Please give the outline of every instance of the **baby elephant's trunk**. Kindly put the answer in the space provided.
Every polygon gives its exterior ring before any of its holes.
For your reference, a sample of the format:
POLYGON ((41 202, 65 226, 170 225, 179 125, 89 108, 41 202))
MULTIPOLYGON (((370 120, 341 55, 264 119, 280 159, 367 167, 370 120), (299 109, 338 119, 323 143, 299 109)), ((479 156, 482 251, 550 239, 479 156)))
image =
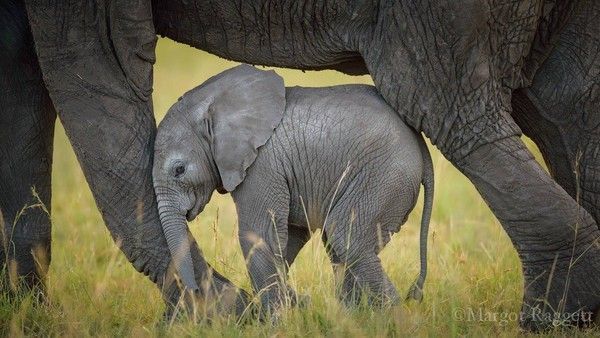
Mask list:
POLYGON ((407 299, 413 299, 421 302, 423 298, 423 287, 427 273, 427 246, 429 226, 432 212, 434 189, 434 177, 432 160, 428 149, 421 135, 418 135, 419 143, 423 161, 423 178, 422 183, 424 187, 424 204, 420 232, 420 272, 418 278, 411 287, 406 298, 407 299))
POLYGON ((191 255, 190 246, 187 230, 187 225, 185 216, 170 202, 165 201, 164 195, 157 193, 159 215, 163 229, 172 258, 174 264, 179 275, 185 287, 192 291, 197 291, 199 288, 195 280, 193 263, 191 255))

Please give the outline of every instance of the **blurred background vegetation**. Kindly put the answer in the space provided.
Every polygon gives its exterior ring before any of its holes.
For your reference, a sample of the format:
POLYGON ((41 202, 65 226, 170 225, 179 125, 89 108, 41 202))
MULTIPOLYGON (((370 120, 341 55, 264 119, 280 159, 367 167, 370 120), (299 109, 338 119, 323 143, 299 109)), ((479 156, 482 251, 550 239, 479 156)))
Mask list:
MULTIPOLYGON (((290 273, 291 284, 300 292, 311 296, 313 302, 305 309, 290 309, 276 326, 254 323, 239 327, 229 319, 216 320, 212 325, 177 322, 171 327, 161 322, 164 307, 158 288, 129 264, 113 242, 103 223, 62 127, 57 125, 54 153, 52 218, 53 225, 52 262, 48 278, 50 305, 33 307, 31 298, 19 305, 4 300, 0 307, 0 323, 3 332, 11 335, 102 336, 194 335, 225 336, 255 335, 268 336, 313 336, 462 335, 496 334, 513 335, 518 333, 518 323, 514 320, 481 320, 479 313, 515 314, 519 311, 523 285, 519 260, 506 234, 469 181, 433 148, 436 187, 433 217, 431 225, 429 271, 423 304, 408 303, 385 311, 366 309, 348 310, 340 305, 334 295, 331 266, 317 233, 300 254, 290 273), (464 317, 470 310, 477 315, 472 318, 464 317)), ((154 103, 157 123, 180 95, 208 78, 237 64, 165 39, 159 39, 154 79, 154 103)), ((237 221, 234 206, 229 196, 215 195, 207 208, 190 226, 209 262, 238 285, 249 290, 249 282, 237 238, 237 221)), ((422 195, 409 220, 380 255, 385 269, 401 293, 405 293, 418 273, 418 233, 422 207, 422 195)), ((323 86, 347 83, 372 83, 369 76, 351 77, 333 71, 311 72, 276 69, 284 78, 287 86, 323 86)))

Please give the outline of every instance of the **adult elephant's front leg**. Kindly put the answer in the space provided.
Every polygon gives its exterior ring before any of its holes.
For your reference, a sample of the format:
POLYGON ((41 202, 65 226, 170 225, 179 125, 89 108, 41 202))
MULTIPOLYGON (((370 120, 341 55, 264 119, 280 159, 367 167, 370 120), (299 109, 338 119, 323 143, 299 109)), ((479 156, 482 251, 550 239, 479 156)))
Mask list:
POLYGON ((0 269, 2 277, 0 281, 0 294, 24 284, 28 288, 43 287, 46 273, 51 259, 51 224, 50 217, 52 150, 56 113, 45 88, 35 52, 24 4, 19 2, 5 1, 0 4, 0 93, 0 140, 0 269))
POLYGON ((596 222, 600 222, 600 26, 596 18, 600 15, 600 1, 580 1, 573 12, 568 23, 558 37, 557 45, 538 70, 529 88, 517 90, 513 95, 513 115, 523 132, 534 140, 540 149, 551 173, 558 183, 595 218, 596 222))
MULTIPOLYGON (((581 311, 597 311, 600 305, 600 233, 592 217, 541 168, 519 138, 520 130, 510 116, 510 92, 505 84, 518 77, 518 70, 507 68, 514 57, 527 52, 526 45, 497 39, 513 36, 502 31, 503 27, 511 27, 512 31, 534 32, 535 22, 529 27, 493 26, 502 19, 502 10, 509 10, 505 20, 526 24, 532 13, 510 12, 517 7, 498 8, 492 21, 486 11, 468 13, 474 17, 459 19, 470 25, 453 22, 442 13, 448 9, 434 7, 422 13, 420 7, 399 5, 378 23, 390 30, 381 37, 375 36, 362 53, 379 91, 410 125, 425 133, 450 161, 471 180, 501 223, 515 247, 522 262, 525 285, 522 324, 531 328, 548 327, 556 319, 565 319, 564 323, 584 324, 571 314, 581 311), (492 42, 487 39, 493 35, 496 39, 492 42), (438 14, 432 18, 430 12, 438 14), (499 31, 485 31, 491 28, 499 31)), ((518 41, 525 41, 532 37, 522 36, 518 41)))
MULTIPOLYGON (((152 71, 156 38, 153 27, 149 2, 108 1, 64 3, 60 2, 31 1, 27 7, 36 47, 45 82, 92 191, 97 204, 114 240, 137 270, 147 275, 162 288, 167 300, 176 300, 178 293, 173 287, 175 281, 169 268, 171 258, 159 220, 151 176, 153 145, 156 130, 152 107, 152 71)), ((235 289, 228 280, 213 272, 203 258, 198 248, 194 245, 195 272, 200 285, 211 284, 210 294, 226 291, 235 296, 235 289)), ((241 293, 237 303, 239 311, 244 308, 245 294, 241 293)))

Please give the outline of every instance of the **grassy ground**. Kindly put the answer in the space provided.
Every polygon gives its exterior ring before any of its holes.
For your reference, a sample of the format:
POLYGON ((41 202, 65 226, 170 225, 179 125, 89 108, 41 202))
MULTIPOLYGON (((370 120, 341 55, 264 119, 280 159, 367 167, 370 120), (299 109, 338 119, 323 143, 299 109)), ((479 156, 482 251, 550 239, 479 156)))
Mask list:
MULTIPOLYGON (((53 256, 48 278, 50 305, 34 306, 30 296, 22 304, 12 304, 5 300, 0 300, 0 323, 3 332, 11 335, 96 336, 175 336, 188 335, 231 336, 253 335, 268 336, 319 336, 458 335, 514 335, 519 333, 516 317, 519 310, 523 283, 518 258, 506 234, 471 184, 436 150, 432 149, 436 178, 436 192, 430 239, 429 273, 423 303, 402 305, 388 311, 348 310, 340 305, 334 295, 331 265, 317 235, 300 254, 290 273, 291 284, 300 292, 312 296, 309 308, 288 310, 276 326, 254 323, 240 327, 225 318, 210 325, 195 325, 190 322, 177 322, 170 327, 160 322, 164 307, 158 289, 130 265, 111 240, 95 206, 90 192, 61 126, 57 126, 53 186, 53 256)), ((158 121, 181 94, 214 74, 235 64, 166 40, 160 40, 155 75, 154 101, 158 121)), ((237 238, 235 209, 230 197, 215 195, 205 212, 190 225, 209 262, 238 285, 250 288, 237 238)), ((381 254, 384 267, 401 293, 405 293, 418 273, 418 234, 422 205, 421 199, 408 222, 381 254)), ((336 72, 307 72, 280 70, 288 85, 320 86, 351 82, 370 83, 370 77, 348 77, 336 72)))

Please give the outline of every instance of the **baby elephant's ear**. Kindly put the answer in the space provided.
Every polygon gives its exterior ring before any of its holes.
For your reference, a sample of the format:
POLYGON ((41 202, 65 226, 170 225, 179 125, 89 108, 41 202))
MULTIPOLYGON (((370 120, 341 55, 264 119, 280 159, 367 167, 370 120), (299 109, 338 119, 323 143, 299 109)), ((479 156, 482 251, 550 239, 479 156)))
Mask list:
POLYGON ((209 121, 212 132, 213 149, 215 162, 220 174, 224 189, 231 192, 243 181, 248 167, 253 163, 257 156, 258 148, 265 144, 281 121, 285 108, 285 90, 283 79, 273 71, 262 71, 247 65, 241 65, 226 72, 219 80, 223 85, 223 90, 220 95, 216 96, 209 108, 209 121))

